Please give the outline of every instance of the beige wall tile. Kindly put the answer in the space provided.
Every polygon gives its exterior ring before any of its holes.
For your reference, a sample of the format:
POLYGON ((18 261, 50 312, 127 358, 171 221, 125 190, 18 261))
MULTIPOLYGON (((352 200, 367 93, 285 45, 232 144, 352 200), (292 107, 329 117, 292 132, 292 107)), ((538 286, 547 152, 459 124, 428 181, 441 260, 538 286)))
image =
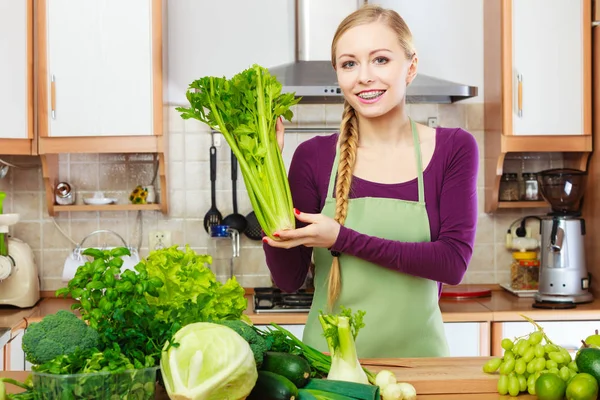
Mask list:
POLYGON ((485 244, 491 244, 495 243, 494 230, 494 220, 492 216, 487 214, 483 214, 478 217, 476 232, 475 243, 476 245, 485 244))
MULTIPOLYGON (((98 190, 98 185, 99 167, 98 163, 78 163, 76 164, 70 164, 70 176, 72 188, 77 192, 84 191, 93 191, 98 190)), ((82 204, 81 199, 79 199, 77 204, 82 204)))
MULTIPOLYGON (((166 217, 157 212, 143 212, 141 256, 148 255, 148 235, 151 230, 159 229, 172 231, 174 243, 182 245, 189 243, 194 250, 202 254, 209 253, 214 256, 222 278, 227 279, 231 254, 230 240, 212 240, 203 229, 203 219, 210 206, 210 186, 208 166, 210 141, 209 127, 195 120, 184 121, 174 107, 166 106, 169 146, 169 159, 168 172, 170 214, 166 217)), ((505 210, 490 215, 484 212, 485 174, 495 174, 495 160, 485 160, 482 104, 456 104, 447 105, 427 104, 409 104, 407 109, 412 118, 425 124, 428 117, 438 117, 438 123, 444 126, 460 126, 471 132, 477 141, 481 157, 478 179, 478 205, 480 213, 473 257, 462 283, 491 283, 508 281, 511 253, 504 248, 504 235, 510 223, 526 212, 505 210)), ((11 169, 7 178, 0 181, 0 189, 9 193, 4 208, 21 213, 27 219, 10 231, 33 246, 40 260, 42 290, 53 290, 64 286, 60 279, 64 259, 75 246, 58 232, 47 215, 41 172, 40 168, 31 170, 11 169)), ((152 156, 148 154, 65 154, 60 156, 60 179, 68 181, 75 187, 80 203, 82 196, 93 195, 94 190, 101 189, 125 203, 129 192, 138 184, 150 184, 153 172, 152 156)), ((71 238, 77 241, 98 228, 116 230, 130 245, 137 245, 140 230, 136 223, 137 212, 73 212, 58 214, 55 219, 71 238)), ((241 235, 241 258, 234 259, 235 273, 240 283, 247 287, 271 286, 261 241, 253 241, 241 235)), ((300 105, 293 108, 295 113, 292 123, 286 122, 286 126, 338 126, 341 119, 342 104, 300 105)), ((224 216, 232 212, 229 146, 221 135, 221 145, 217 149, 217 206, 224 216)), ((299 143, 319 135, 287 132, 283 158, 287 169, 299 143)), ((238 211, 244 216, 252 210, 240 170, 238 174, 238 211)), ((558 157, 551 159, 527 161, 529 168, 545 168, 563 163, 558 157)), ((526 210, 527 214, 543 213, 547 210, 526 210)), ((101 237, 95 243, 103 242, 101 237)))
POLYGON ((458 104, 440 104, 438 107, 439 111, 438 124, 444 127, 455 127, 466 128, 466 122, 465 109, 464 105, 458 104))
POLYGON ((416 122, 427 124, 428 118, 433 117, 438 117, 439 112, 437 104, 409 104, 407 111, 409 116, 416 122))
POLYGON ((34 250, 38 250, 42 248, 41 242, 42 226, 41 222, 19 222, 19 223, 11 227, 11 235, 16 238, 21 240, 26 243, 34 250))
POLYGON ((22 191, 39 191, 43 190, 42 172, 41 168, 29 169, 23 169, 11 168, 9 173, 12 174, 12 187, 15 192, 22 191))
POLYGON ((466 129, 470 131, 484 130, 484 107, 483 103, 465 103, 466 123, 466 129))
POLYGON ((494 271, 494 244, 475 244, 472 257, 467 270, 475 272, 494 271))
POLYGON ((325 106, 318 104, 308 104, 306 105, 298 105, 296 116, 297 120, 299 126, 323 126, 325 119, 325 106))
MULTIPOLYGON (((44 250, 69 249, 73 249, 74 245, 66 238, 61 233, 52 222, 44 222, 42 225, 42 245, 44 250)), ((70 231, 70 227, 68 225, 61 222, 60 225, 61 229, 75 241, 81 240, 83 237, 77 239, 73 237, 70 231)))
POLYGON ((42 197, 36 192, 16 192, 13 196, 13 205, 11 209, 13 213, 19 213, 21 221, 34 220, 40 220, 42 213, 42 203, 41 205, 42 197))
POLYGON ((98 186, 99 190, 106 191, 128 191, 132 189, 128 186, 127 174, 127 165, 124 163, 101 163, 98 168, 99 175, 98 186))

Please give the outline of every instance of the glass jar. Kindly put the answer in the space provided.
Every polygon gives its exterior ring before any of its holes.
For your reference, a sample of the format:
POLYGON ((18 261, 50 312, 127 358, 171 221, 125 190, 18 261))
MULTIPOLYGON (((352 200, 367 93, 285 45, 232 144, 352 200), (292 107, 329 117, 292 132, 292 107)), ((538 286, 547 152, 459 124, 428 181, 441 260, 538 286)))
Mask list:
POLYGON ((537 256, 537 252, 528 251, 526 252, 512 252, 513 261, 510 268, 511 278, 511 287, 515 290, 537 290, 539 283, 539 270, 540 262, 537 256))
POLYGON ((524 190, 522 194, 522 200, 527 201, 535 201, 539 200, 539 194, 538 187, 537 174, 528 172, 522 174, 523 179, 524 183, 524 190))
POLYGON ((501 178, 499 192, 499 201, 519 201, 520 197, 519 184, 516 173, 504 173, 501 178))

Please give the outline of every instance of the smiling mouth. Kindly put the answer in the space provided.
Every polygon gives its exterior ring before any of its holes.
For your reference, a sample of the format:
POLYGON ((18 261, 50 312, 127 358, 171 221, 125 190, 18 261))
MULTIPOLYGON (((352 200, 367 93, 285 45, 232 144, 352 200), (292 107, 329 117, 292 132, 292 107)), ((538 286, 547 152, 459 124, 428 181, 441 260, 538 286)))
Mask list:
POLYGON ((381 90, 377 91, 374 91, 362 92, 356 95, 359 97, 365 100, 371 100, 375 99, 379 97, 385 93, 385 90, 381 90))

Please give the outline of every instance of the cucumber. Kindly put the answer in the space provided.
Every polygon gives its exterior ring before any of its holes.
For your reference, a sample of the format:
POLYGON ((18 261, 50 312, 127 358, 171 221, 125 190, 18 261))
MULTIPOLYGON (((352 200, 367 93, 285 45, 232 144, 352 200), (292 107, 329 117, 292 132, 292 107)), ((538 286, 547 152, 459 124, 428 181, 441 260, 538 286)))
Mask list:
POLYGON ((258 373, 258 378, 256 384, 247 398, 247 400, 297 400, 298 396, 298 389, 290 380, 283 376, 269 371, 260 370, 258 373))
POLYGON ((298 388, 304 387, 307 383, 310 377, 310 365, 307 360, 300 356, 283 352, 266 352, 261 366, 261 370, 276 373, 287 378, 298 388))

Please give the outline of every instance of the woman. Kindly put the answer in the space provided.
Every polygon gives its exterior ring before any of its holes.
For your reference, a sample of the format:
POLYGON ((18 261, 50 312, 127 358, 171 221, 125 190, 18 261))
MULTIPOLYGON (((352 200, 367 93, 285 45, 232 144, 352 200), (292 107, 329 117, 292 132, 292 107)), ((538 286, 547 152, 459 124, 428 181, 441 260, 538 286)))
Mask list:
MULTIPOLYGON (((264 237, 267 263, 276 284, 284 291, 295 291, 303 284, 313 255, 315 266, 315 294, 302 341, 322 351, 328 351, 318 319, 319 310, 338 312, 340 306, 366 311, 365 324, 356 341, 358 357, 403 357, 448 356, 448 349, 438 302, 442 283, 457 284, 462 280, 472 254, 477 215, 476 179, 478 168, 478 150, 474 137, 460 128, 431 128, 413 122, 407 114, 405 103, 406 88, 417 75, 417 60, 409 28, 396 12, 368 4, 347 17, 339 26, 332 43, 332 63, 345 99, 345 105, 339 135, 316 137, 303 143, 297 148, 290 167, 289 178, 297 219, 297 229, 275 232, 276 240, 264 237)), ((277 130, 281 148, 283 144, 283 126, 279 121, 277 130)))

